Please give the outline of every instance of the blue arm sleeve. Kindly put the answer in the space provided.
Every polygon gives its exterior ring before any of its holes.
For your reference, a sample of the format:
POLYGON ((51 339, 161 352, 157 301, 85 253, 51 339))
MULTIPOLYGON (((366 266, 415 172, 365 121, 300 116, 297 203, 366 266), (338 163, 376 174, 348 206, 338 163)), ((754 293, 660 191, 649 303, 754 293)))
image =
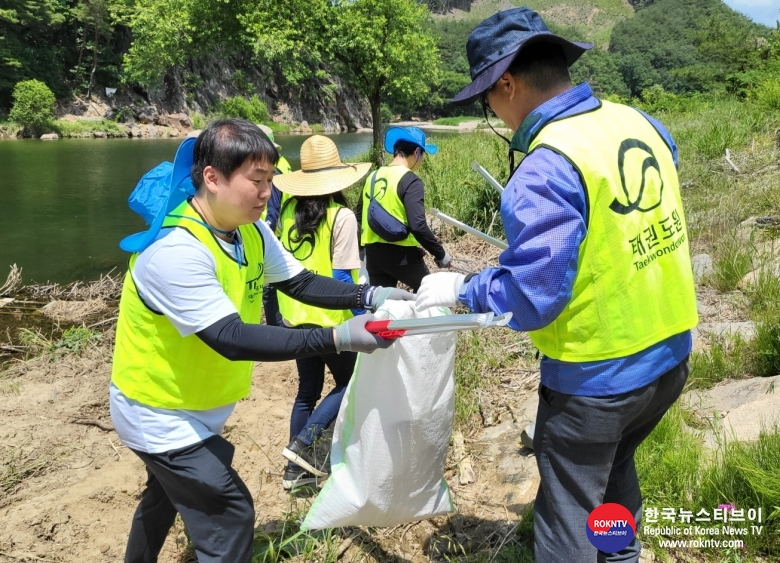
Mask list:
POLYGON ((272 230, 275 232, 280 213, 281 201, 281 191, 273 185, 272 190, 272 194, 267 204, 267 209, 266 222, 272 230))
MULTIPOLYGON (((334 279, 347 283, 354 284, 354 281, 352 275, 353 270, 333 269, 332 271, 334 279)), ((365 313, 367 311, 364 309, 358 309, 360 310, 350 309, 353 315, 357 316, 365 313)))
POLYGON ((505 189, 501 199, 501 215, 510 247, 499 256, 499 267, 486 269, 470 279, 460 292, 459 300, 475 312, 514 313, 510 328, 525 331, 539 329, 551 323, 571 299, 573 283, 577 272, 579 249, 587 230, 587 209, 585 191, 578 173, 567 159, 551 150, 543 148, 534 151, 525 158, 505 189))
POLYGON ((649 121, 662 137, 672 153, 674 163, 676 167, 679 167, 678 154, 678 149, 669 131, 657 120, 641 110, 636 110, 640 113, 649 121))

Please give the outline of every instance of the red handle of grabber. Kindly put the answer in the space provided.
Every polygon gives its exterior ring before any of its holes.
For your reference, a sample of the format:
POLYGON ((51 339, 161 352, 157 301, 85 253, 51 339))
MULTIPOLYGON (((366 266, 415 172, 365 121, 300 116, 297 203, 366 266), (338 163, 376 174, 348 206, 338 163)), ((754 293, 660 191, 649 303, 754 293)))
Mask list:
POLYGON ((395 339, 404 335, 408 331, 405 329, 397 330, 389 329, 390 320, 385 320, 383 321, 371 321, 365 324, 366 330, 382 338, 389 339, 395 339))

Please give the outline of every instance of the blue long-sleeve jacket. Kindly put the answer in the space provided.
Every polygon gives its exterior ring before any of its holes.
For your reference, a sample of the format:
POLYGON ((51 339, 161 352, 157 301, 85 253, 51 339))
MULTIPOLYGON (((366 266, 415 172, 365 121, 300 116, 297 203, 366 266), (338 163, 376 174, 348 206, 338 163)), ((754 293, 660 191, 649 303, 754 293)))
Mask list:
MULTIPOLYGON (((587 232, 587 207, 585 190, 578 174, 568 160, 551 150, 541 147, 525 157, 502 194, 500 211, 509 246, 499 257, 499 267, 486 269, 470 279, 461 289, 459 300, 475 312, 513 313, 511 328, 522 332, 543 328, 556 318, 571 299, 573 285, 577 272, 579 248, 587 232)), ((646 385, 682 361, 690 352, 692 344, 690 330, 669 338, 633 355, 610 360, 578 363, 561 361, 543 357, 541 363, 541 384, 559 392, 589 396, 605 396, 628 392, 646 385)), ((512 139, 512 147, 526 153, 532 141, 544 125, 552 121, 594 109, 600 104, 587 83, 583 83, 542 104, 527 117, 512 139)), ((656 120, 643 113, 665 140, 677 165, 677 148, 669 132, 656 120)))

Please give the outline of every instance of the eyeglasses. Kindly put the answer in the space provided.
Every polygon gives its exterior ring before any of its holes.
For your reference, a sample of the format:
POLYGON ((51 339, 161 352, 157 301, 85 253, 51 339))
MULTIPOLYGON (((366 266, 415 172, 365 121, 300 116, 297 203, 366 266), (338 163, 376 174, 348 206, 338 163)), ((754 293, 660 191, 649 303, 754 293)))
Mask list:
POLYGON ((481 97, 481 101, 483 112, 487 117, 488 113, 493 117, 497 117, 496 113, 491 108, 487 99, 488 94, 494 89, 495 85, 494 84, 484 92, 481 97))

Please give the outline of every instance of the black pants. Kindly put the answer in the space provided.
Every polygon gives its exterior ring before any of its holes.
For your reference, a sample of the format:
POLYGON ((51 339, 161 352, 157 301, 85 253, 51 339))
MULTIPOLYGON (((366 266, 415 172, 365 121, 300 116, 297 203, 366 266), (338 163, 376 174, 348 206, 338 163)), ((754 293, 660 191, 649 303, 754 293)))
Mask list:
POLYGON ((348 383, 354 370, 357 354, 352 352, 341 352, 343 353, 296 359, 299 378, 298 390, 292 410, 290 426, 290 441, 296 436, 309 446, 336 418, 348 383), (333 375, 336 385, 326 397, 318 404, 324 385, 325 365, 327 365, 333 375))
POLYGON ((586 536, 586 525, 589 513, 603 503, 619 503, 633 514, 639 530, 642 514, 642 500, 634 460, 634 452, 660 421, 668 409, 678 398, 688 377, 688 358, 648 385, 630 392, 612 396, 592 397, 566 395, 540 385, 538 410, 534 439, 534 449, 541 478, 534 512, 535 559, 536 563, 555 563, 638 562, 641 545, 636 539, 625 549, 615 554, 598 553, 586 536))
POLYGON ((398 282, 404 283, 415 292, 419 289, 423 277, 430 273, 424 261, 425 252, 420 248, 384 243, 375 243, 366 245, 366 269, 368 273, 370 284, 386 287, 396 287, 398 282))
POLYGON ((133 450, 146 464, 148 479, 133 519, 125 557, 125 563, 155 563, 177 513, 181 515, 200 563, 251 563, 255 514, 250 492, 231 465, 235 447, 219 435, 202 442, 177 450, 156 454, 150 454, 133 450))

